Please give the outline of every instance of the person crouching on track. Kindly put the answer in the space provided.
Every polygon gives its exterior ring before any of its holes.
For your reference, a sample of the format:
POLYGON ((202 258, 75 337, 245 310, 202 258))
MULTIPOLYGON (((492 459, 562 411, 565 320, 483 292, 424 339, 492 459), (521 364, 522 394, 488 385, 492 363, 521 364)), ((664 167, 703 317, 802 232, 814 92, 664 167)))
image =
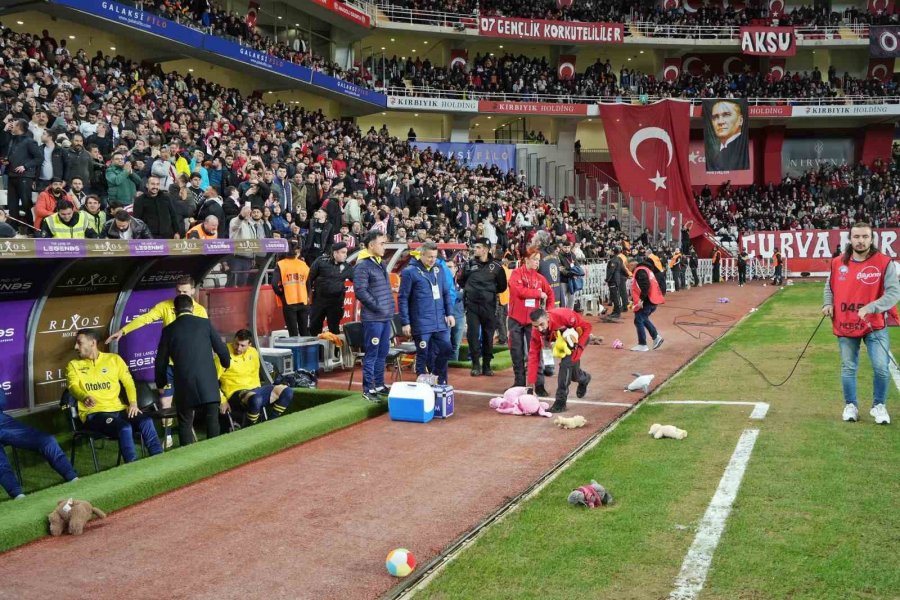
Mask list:
POLYGON ((418 258, 413 254, 408 266, 402 271, 398 301, 402 324, 402 334, 408 337, 412 336, 417 348, 415 365, 417 376, 428 372, 437 376, 440 384, 447 384, 448 363, 452 350, 450 331, 455 324, 453 309, 444 274, 436 264, 438 249, 434 242, 428 241, 422 245, 418 258))
POLYGON ((266 418, 271 419, 284 413, 293 399, 293 389, 284 385, 262 385, 260 379, 260 356, 258 350, 252 346, 252 333, 246 329, 240 329, 235 335, 233 340, 228 346, 230 365, 227 369, 222 369, 217 356, 216 359, 220 386, 229 407, 239 406, 246 414, 247 422, 251 425, 258 423, 263 406, 271 405, 272 411, 266 418))
POLYGON ((580 369, 580 362, 585 346, 589 341, 592 330, 591 324, 571 309, 561 308, 552 308, 548 310, 538 309, 531 312, 530 317, 532 329, 528 358, 528 387, 534 386, 538 378, 538 373, 541 369, 541 352, 544 345, 551 345, 555 343, 558 335, 563 336, 571 352, 560 360, 557 389, 554 403, 549 412, 565 412, 569 386, 574 379, 578 384, 576 395, 579 399, 584 397, 592 376, 580 369))
POLYGON ((653 341, 653 348, 657 349, 661 346, 664 340, 650 320, 650 317, 659 305, 664 303, 665 299, 653 272, 652 264, 645 262, 630 262, 629 269, 634 273, 634 279, 631 290, 635 326, 637 330, 638 340, 638 345, 631 348, 632 351, 645 352, 649 350, 647 343, 646 332, 649 332, 653 341))

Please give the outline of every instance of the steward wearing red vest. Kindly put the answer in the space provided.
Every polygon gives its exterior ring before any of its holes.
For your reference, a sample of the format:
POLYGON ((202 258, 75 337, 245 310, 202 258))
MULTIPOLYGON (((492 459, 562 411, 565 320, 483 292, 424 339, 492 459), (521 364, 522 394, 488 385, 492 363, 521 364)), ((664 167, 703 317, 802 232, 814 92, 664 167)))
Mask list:
POLYGON ((841 380, 845 405, 843 413, 843 421, 858 421, 858 406, 856 390, 860 343, 864 340, 874 373, 873 405, 870 414, 878 424, 890 424, 890 419, 885 404, 889 382, 890 348, 884 313, 896 317, 896 305, 900 298, 900 274, 895 264, 874 246, 872 229, 867 223, 857 223, 851 228, 850 243, 843 255, 832 259, 829 277, 825 287, 822 313, 832 318, 834 334, 838 337, 841 359, 841 380))
POLYGON ((638 264, 632 263, 631 267, 634 274, 634 279, 631 290, 633 309, 635 313, 634 321, 638 337, 638 345, 632 348, 631 351, 645 352, 649 350, 647 343, 646 333, 649 332, 653 341, 653 348, 657 349, 661 346, 664 340, 649 318, 659 305, 664 303, 665 299, 654 275, 652 263, 645 261, 638 264))
POLYGON ((784 260, 780 249, 775 251, 773 258, 774 273, 773 280, 773 285, 783 285, 784 281, 783 270, 784 272, 784 260))

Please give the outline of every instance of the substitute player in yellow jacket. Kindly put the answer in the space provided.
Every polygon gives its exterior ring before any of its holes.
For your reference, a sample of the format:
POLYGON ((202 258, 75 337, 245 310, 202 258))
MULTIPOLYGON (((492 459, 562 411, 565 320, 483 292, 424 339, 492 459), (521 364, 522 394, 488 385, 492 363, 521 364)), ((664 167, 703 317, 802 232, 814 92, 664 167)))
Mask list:
POLYGON ((269 419, 279 416, 287 409, 293 398, 293 389, 285 385, 262 385, 260 379, 261 362, 257 349, 252 346, 252 334, 248 329, 242 329, 236 333, 232 342, 227 345, 231 361, 230 366, 223 370, 217 357, 216 362, 222 393, 230 406, 240 405, 246 412, 248 423, 252 425, 258 422, 262 408, 271 404, 272 410, 269 419))
POLYGON ((66 371, 67 388, 78 404, 78 415, 85 428, 118 439, 121 453, 125 462, 133 462, 137 458, 133 436, 133 426, 140 430, 143 441, 151 456, 163 452, 152 418, 142 414, 137 405, 135 383, 123 359, 118 354, 99 352, 99 337, 96 331, 91 329, 82 329, 77 332, 75 346, 79 358, 69 361, 66 371), (127 399, 127 405, 120 399, 123 388, 127 399))
MULTIPOLYGON (((144 326, 161 321, 164 327, 175 321, 176 317, 174 306, 174 298, 160 302, 147 312, 138 316, 108 337, 106 343, 121 339, 124 336, 144 326)), ((160 390, 160 400, 163 410, 172 407, 174 392, 174 372, 170 364, 167 370, 168 384, 165 389, 160 390)), ((186 295, 194 299, 196 292, 195 282, 191 276, 180 276, 176 281, 175 296, 186 295)), ((165 447, 169 448, 173 446, 171 431, 173 419, 164 419, 165 447)), ((194 316, 208 318, 207 312, 204 306, 195 301, 193 311, 194 316)))

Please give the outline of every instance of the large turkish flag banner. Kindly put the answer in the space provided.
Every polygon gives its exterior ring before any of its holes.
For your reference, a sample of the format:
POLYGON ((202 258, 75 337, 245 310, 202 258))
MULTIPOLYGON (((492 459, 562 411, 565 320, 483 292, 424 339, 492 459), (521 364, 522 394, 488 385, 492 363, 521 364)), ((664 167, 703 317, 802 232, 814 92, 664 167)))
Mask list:
POLYGON ((693 198, 688 158, 689 152, 690 106, 686 101, 664 100, 647 105, 604 104, 600 106, 600 115, 602 119, 613 165, 623 191, 646 201, 651 201, 683 214, 685 220, 693 220, 692 239, 710 231, 693 198))

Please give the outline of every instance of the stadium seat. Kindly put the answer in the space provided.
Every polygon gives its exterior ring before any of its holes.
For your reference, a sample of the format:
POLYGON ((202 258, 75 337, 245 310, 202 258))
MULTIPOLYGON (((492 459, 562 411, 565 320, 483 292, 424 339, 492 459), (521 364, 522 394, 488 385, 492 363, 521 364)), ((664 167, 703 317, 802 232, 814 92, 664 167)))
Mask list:
MULTIPOLYGON (((357 362, 361 362, 365 355, 363 336, 363 328, 362 323, 358 321, 344 323, 343 328, 347 349, 352 362, 350 379, 347 390, 351 389, 354 379, 357 362)), ((387 362, 393 363, 393 381, 402 380, 402 374, 399 360, 403 354, 397 349, 392 347, 388 353, 387 362)))
MULTIPOLYGON (((103 441, 110 440, 116 443, 118 450, 116 466, 120 465, 123 458, 118 439, 106 435, 102 433, 84 429, 83 425, 78 416, 77 400, 65 389, 60 400, 60 408, 67 413, 73 434, 70 461, 74 469, 76 462, 76 451, 79 444, 86 439, 91 450, 93 464, 96 472, 100 472, 100 465, 96 450, 97 446, 95 440, 103 441)), ((140 442, 141 456, 147 456, 145 446, 139 430, 134 429, 135 439, 140 442)))

